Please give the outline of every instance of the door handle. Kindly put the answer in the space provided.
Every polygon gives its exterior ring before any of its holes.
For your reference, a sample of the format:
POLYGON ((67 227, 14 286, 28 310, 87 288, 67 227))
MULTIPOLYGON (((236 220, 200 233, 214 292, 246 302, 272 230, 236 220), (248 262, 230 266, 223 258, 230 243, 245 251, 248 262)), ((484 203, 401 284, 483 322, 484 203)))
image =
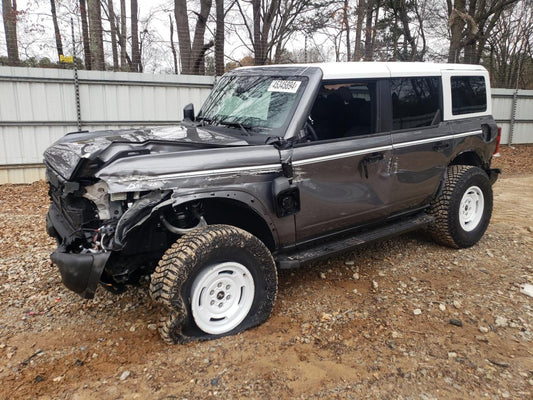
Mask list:
POLYGON ((449 148, 450 148, 450 144, 445 142, 439 142, 433 146, 433 150, 439 152, 441 152, 449 148))
POLYGON ((364 161, 368 164, 371 164, 376 163, 384 159, 384 157, 383 153, 375 153, 365 157, 363 161, 364 161))
POLYGON ((363 171, 366 179, 367 178, 368 180, 368 165, 376 163, 384 159, 384 157, 383 153, 374 153, 372 154, 367 156, 361 160, 360 165, 359 165, 361 170, 361 167, 363 171))

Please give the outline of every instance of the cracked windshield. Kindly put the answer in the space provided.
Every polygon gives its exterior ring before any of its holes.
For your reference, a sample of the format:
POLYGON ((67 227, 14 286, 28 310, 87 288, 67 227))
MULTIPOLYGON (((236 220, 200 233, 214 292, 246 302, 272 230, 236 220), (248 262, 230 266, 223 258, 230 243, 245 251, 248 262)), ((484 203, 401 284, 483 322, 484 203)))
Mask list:
POLYGON ((219 83, 209 97, 198 116, 198 120, 204 123, 234 126, 243 129, 252 129, 257 128, 268 131, 282 127, 286 122, 298 95, 302 92, 305 82, 302 77, 277 77, 255 76, 229 76, 221 79, 219 83))

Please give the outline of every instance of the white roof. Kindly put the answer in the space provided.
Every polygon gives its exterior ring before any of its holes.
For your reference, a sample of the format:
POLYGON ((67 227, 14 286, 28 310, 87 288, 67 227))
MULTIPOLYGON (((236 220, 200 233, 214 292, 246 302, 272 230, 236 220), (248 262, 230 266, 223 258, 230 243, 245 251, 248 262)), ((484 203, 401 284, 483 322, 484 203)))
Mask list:
MULTIPOLYGON (((479 65, 434 63, 418 62, 331 62, 327 63, 299 64, 288 64, 272 65, 272 67, 317 67, 323 70, 323 79, 327 80, 332 79, 371 78, 382 78, 394 76, 411 76, 430 75, 437 76, 441 75, 443 71, 475 71, 486 72, 485 68, 479 65)), ((264 68, 269 66, 260 66, 264 68)), ((253 67, 244 67, 247 68, 255 68, 253 67)))

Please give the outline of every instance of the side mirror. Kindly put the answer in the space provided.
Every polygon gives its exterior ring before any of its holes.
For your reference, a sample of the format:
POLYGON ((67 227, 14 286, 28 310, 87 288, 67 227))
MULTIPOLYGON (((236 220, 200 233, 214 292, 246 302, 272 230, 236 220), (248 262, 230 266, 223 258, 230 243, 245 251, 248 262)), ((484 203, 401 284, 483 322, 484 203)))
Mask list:
POLYGON ((183 109, 184 120, 188 120, 193 121, 195 120, 194 111, 194 107, 192 103, 188 103, 183 109))

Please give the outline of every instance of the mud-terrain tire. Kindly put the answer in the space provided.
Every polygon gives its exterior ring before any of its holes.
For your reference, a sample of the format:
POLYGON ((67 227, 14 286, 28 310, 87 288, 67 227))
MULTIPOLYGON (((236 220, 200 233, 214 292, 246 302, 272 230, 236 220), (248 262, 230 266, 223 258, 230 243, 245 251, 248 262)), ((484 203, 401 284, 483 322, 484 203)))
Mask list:
POLYGON ((164 310, 159 329, 162 339, 168 343, 183 343, 193 340, 208 340, 238 333, 265 322, 271 313, 277 293, 277 272, 275 263, 269 250, 258 238, 243 230, 229 225, 213 225, 196 229, 178 239, 165 253, 151 277, 150 292, 152 298, 163 305, 164 310))
POLYGON ((492 188, 487 174, 481 169, 475 166, 459 165, 448 166, 446 180, 440 195, 435 198, 430 207, 429 213, 435 217, 435 221, 427 228, 431 236, 437 243, 456 248, 466 248, 475 244, 481 239, 489 224, 492 212, 493 200, 492 188))

